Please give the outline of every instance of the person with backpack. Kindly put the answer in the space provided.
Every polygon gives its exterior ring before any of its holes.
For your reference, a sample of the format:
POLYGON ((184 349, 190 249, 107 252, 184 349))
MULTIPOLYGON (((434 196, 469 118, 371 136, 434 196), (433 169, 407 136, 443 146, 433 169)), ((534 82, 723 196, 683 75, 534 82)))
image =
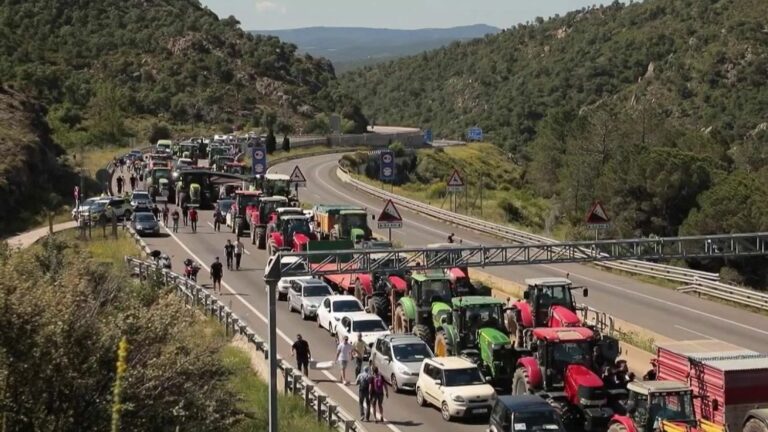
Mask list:
POLYGON ((356 382, 358 386, 358 396, 360 415, 360 421, 370 421, 370 387, 372 376, 370 373, 370 367, 366 366, 362 372, 357 375, 356 382))
POLYGON ((198 215, 197 210, 193 207, 192 206, 189 210, 189 214, 188 215, 190 223, 192 230, 193 233, 196 233, 198 219, 198 215))
POLYGON ((383 401, 384 397, 388 398, 388 391, 387 384, 380 372, 377 366, 374 366, 372 378, 370 384, 370 402, 373 412, 374 422, 384 421, 383 406, 383 401), (376 417, 377 405, 380 417, 376 417))
POLYGON ((179 208, 175 208, 171 215, 173 223, 173 231, 174 233, 178 233, 179 222, 180 216, 178 209, 179 208))

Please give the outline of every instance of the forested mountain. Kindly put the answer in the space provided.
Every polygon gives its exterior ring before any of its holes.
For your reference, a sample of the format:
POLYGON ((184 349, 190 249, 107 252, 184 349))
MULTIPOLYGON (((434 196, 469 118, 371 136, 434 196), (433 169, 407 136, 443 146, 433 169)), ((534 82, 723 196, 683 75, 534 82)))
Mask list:
POLYGON ((313 27, 283 30, 255 30, 251 33, 276 36, 283 40, 297 45, 300 52, 307 52, 315 56, 321 56, 332 61, 338 73, 367 64, 373 64, 445 46, 455 41, 461 41, 498 33, 500 29, 487 25, 479 24, 449 28, 403 29, 359 28, 355 27, 313 27))
MULTIPOLYGON (((619 237, 697 233, 762 231, 768 229, 768 8, 763 0, 647 0, 641 3, 612 5, 575 11, 559 17, 522 24, 502 33, 343 75, 344 90, 366 101, 366 113, 380 123, 431 127, 437 136, 458 137, 472 124, 483 127, 487 139, 502 147, 525 170, 523 187, 550 202, 550 220, 571 226, 569 237, 589 236, 583 225, 584 215, 594 198, 603 200, 614 223, 609 235, 619 237)), ((765 259, 756 265, 734 260, 729 262, 753 283, 766 284, 765 259)))
POLYGON ((196 0, 0 0, 0 82, 10 83, 30 96, 52 106, 52 114, 66 126, 76 129, 86 124, 95 136, 92 141, 107 142, 120 136, 120 126, 115 118, 127 116, 157 116, 180 123, 231 123, 261 118, 263 111, 276 111, 280 118, 295 119, 310 117, 327 107, 331 99, 327 94, 319 96, 335 78, 332 65, 326 60, 296 54, 296 46, 283 43, 274 37, 256 36, 241 30, 235 17, 220 19, 196 0))

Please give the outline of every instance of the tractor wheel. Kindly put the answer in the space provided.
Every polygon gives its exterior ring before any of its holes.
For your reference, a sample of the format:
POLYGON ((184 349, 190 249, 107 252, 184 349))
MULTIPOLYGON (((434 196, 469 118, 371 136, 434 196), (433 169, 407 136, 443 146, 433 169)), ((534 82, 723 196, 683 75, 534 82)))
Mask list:
POLYGON ((608 432, 627 432, 627 430, 625 426, 620 423, 616 422, 610 425, 608 429, 608 432))
POLYGON ((402 308, 398 306, 395 311, 392 324, 394 333, 405 333, 407 328, 406 324, 408 320, 402 308))
MULTIPOLYGON (((574 406, 565 401, 549 399, 548 401, 553 408, 558 412, 566 430, 570 431, 583 429, 583 415, 579 407, 574 406)), ((615 429, 608 429, 612 432, 619 432, 615 429)), ((622 425, 622 430, 626 430, 622 425)))
POLYGON ((452 350, 449 349, 445 333, 444 331, 438 331, 435 338, 434 352, 435 356, 440 357, 444 357, 449 356, 452 350))
POLYGON ((428 326, 422 324, 418 324, 413 327, 413 334, 421 339, 429 346, 433 345, 434 341, 434 335, 432 331, 428 326))
POLYGON ((512 395, 521 395, 532 394, 533 392, 529 384, 527 373, 524 368, 520 368, 515 371, 513 378, 512 387, 512 395))
POLYGON ((375 314, 381 318, 386 322, 391 318, 390 313, 389 301, 386 297, 379 295, 371 297, 370 302, 371 312, 375 314))
POLYGON ((256 231, 257 233, 257 248, 263 250, 266 248, 266 234, 264 230, 260 229, 256 231))
POLYGON ((752 418, 746 423, 743 429, 743 432, 768 432, 768 425, 764 422, 756 418, 752 418))

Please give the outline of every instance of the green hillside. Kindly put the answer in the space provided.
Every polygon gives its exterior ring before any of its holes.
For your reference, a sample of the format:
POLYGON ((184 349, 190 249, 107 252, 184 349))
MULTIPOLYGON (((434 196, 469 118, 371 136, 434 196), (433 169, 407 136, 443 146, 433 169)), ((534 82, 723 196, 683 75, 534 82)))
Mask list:
POLYGON ((11 83, 26 94, 50 106, 56 129, 66 128, 90 133, 67 138, 73 142, 87 140, 103 143, 121 139, 125 134, 122 118, 157 118, 177 124, 259 124, 264 112, 272 111, 285 121, 299 122, 329 108, 330 97, 318 95, 335 79, 332 65, 326 60, 296 55, 296 46, 280 42, 277 38, 251 35, 241 30, 235 17, 220 19, 196 0, 82 0, 75 2, 48 0, 1 0, 0 5, 0 82, 11 83))
MULTIPOLYGON (((472 124, 484 128, 486 139, 507 151, 523 173, 521 183, 509 185, 549 201, 548 222, 569 227, 568 238, 590 238, 583 222, 587 210, 595 198, 603 201, 613 222, 610 237, 758 231, 768 230, 768 202, 761 198, 768 193, 768 32, 768 10, 762 0, 649 0, 627 6, 619 4, 571 12, 564 16, 521 25, 500 34, 343 75, 341 81, 345 92, 366 101, 365 112, 379 124, 402 124, 433 128, 437 137, 457 138, 472 124)), ((731 259, 727 264, 741 272, 741 277, 729 272, 728 276, 758 285, 766 285, 766 259, 756 263, 731 259)), ((690 264, 714 270, 724 265, 720 261, 690 264)))

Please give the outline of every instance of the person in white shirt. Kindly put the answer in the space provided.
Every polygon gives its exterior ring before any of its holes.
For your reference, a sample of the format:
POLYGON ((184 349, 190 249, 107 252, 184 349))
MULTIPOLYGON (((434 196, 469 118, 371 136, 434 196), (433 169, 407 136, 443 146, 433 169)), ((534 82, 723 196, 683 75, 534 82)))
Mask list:
POLYGON ((235 266, 236 270, 240 270, 240 264, 242 256, 244 249, 244 247, 238 236, 235 245, 234 253, 235 259, 235 266))
POLYGON ((338 345, 336 350, 337 360, 340 366, 340 381, 345 385, 349 384, 348 383, 346 375, 346 370, 352 355, 353 346, 349 342, 348 336, 345 336, 342 342, 338 345))

